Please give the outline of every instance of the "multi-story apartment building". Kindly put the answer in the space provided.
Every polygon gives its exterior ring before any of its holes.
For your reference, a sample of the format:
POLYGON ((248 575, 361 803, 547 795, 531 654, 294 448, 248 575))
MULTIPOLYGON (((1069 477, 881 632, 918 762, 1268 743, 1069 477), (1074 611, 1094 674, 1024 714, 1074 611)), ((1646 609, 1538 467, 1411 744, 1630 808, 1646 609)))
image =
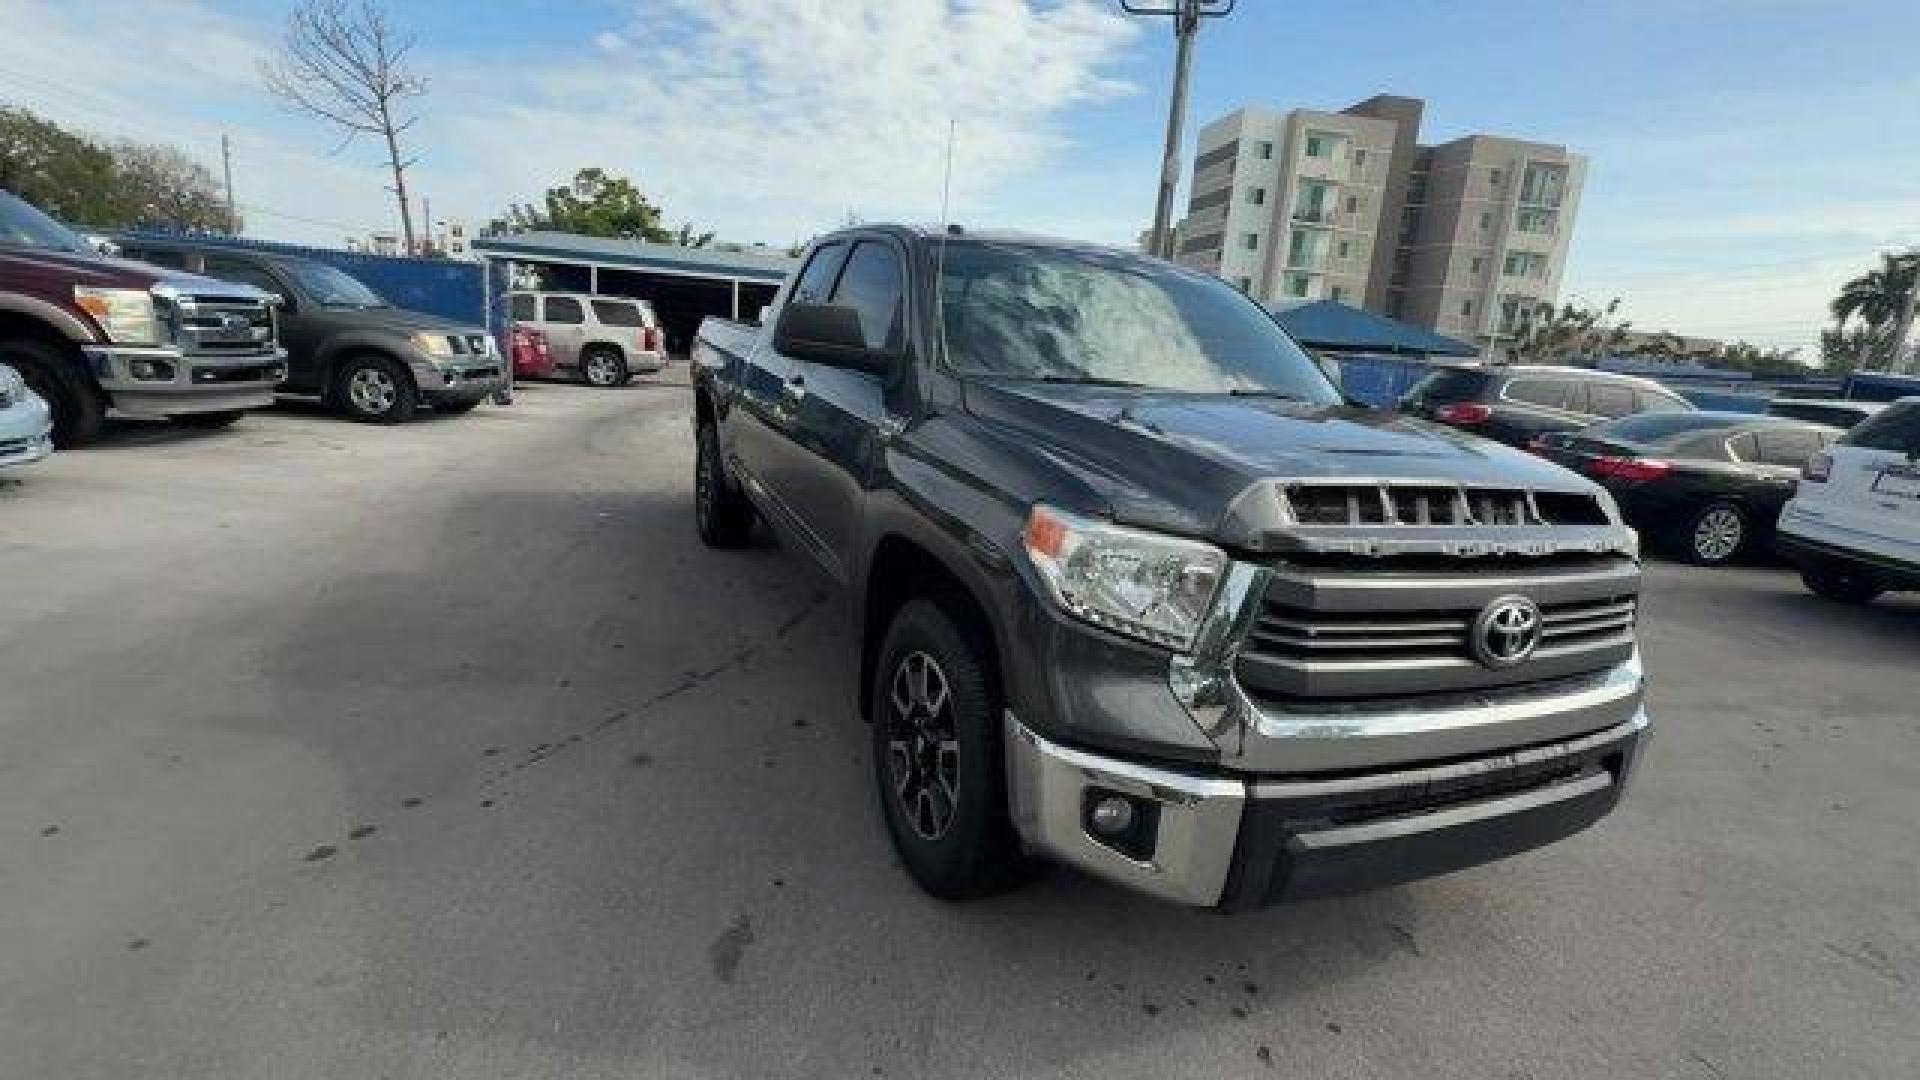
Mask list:
POLYGON ((1268 301, 1331 299, 1424 326, 1498 352, 1533 308, 1557 297, 1585 168, 1585 158, 1559 146, 1477 134, 1432 147, 1417 143, 1423 102, 1382 94, 1337 113, 1244 108, 1208 124, 1201 132, 1177 256, 1183 263, 1207 270, 1268 301))

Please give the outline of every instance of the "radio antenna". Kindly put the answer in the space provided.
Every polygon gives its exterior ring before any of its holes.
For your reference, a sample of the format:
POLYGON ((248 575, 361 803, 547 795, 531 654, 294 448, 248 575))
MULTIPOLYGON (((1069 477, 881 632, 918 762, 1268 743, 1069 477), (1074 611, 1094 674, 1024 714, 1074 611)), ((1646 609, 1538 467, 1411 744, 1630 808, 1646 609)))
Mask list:
POLYGON ((937 250, 933 305, 942 363, 947 361, 946 321, 944 317, 944 263, 948 237, 953 231, 950 215, 951 187, 957 120, 950 116, 944 171, 939 245, 937 250))

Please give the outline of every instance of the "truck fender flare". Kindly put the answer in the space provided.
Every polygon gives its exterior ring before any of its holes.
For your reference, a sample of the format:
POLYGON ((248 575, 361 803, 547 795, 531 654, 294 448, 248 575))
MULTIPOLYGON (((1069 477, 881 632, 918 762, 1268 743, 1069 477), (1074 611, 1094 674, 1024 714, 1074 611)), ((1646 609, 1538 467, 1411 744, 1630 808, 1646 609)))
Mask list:
POLYGON ((862 539, 862 552, 848 596, 850 611, 862 642, 861 681, 858 688, 860 708, 865 713, 869 658, 864 644, 883 628, 866 626, 866 615, 873 591, 872 571, 885 544, 892 539, 909 543, 936 561, 963 588, 985 619, 997 654, 995 661, 1001 673, 1011 672, 1014 628, 1004 623, 1010 607, 1005 601, 1010 591, 1019 587, 1019 573, 1011 552, 1002 551, 982 523, 961 521, 949 511, 926 506, 916 509, 911 503, 927 503, 925 495, 886 488, 873 492, 872 512, 862 539), (950 532, 931 523, 935 519, 945 520, 959 532, 950 532))
POLYGON ((98 339, 92 328, 86 323, 52 303, 34 297, 11 293, 0 293, 0 311, 28 316, 48 325, 69 341, 83 345, 95 343, 98 339))

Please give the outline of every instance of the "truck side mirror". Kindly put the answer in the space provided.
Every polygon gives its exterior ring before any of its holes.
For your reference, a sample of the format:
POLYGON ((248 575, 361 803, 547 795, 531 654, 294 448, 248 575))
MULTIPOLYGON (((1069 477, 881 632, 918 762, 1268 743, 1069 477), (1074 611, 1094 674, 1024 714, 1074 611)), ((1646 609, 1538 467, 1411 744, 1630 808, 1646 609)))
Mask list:
POLYGON ((895 350, 868 348, 858 311, 843 305, 789 303, 782 311, 774 332, 774 348, 782 354, 798 359, 886 376, 892 372, 900 358, 895 350))

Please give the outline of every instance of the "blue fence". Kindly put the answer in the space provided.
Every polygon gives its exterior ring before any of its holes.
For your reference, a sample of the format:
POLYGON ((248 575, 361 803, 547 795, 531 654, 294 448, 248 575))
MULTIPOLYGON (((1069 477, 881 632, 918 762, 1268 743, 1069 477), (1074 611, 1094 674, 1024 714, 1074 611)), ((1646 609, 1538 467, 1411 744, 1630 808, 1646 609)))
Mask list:
MULTIPOLYGON (((453 260, 383 256, 369 253, 310 247, 219 235, 129 231, 125 236, 158 240, 178 239, 307 258, 330 265, 360 280, 395 306, 472 324, 482 323, 486 296, 483 284, 483 263, 453 260)), ((495 298, 505 291, 504 279, 495 280, 495 298)), ((498 320, 487 320, 497 328, 498 320)))

